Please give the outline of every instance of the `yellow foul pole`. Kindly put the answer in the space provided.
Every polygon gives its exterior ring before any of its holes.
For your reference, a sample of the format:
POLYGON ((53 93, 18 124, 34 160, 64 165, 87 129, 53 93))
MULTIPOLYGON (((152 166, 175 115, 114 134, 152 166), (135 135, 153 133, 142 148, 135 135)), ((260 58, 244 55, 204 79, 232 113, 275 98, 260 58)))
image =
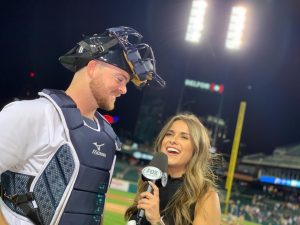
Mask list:
POLYGON ((225 202, 225 208, 224 213, 227 214, 228 212, 228 206, 230 198, 232 185, 237 158, 242 130, 245 112, 246 110, 246 102, 242 101, 240 104, 239 112, 236 127, 235 132, 232 149, 231 154, 230 161, 228 169, 226 182, 225 187, 227 191, 225 202))

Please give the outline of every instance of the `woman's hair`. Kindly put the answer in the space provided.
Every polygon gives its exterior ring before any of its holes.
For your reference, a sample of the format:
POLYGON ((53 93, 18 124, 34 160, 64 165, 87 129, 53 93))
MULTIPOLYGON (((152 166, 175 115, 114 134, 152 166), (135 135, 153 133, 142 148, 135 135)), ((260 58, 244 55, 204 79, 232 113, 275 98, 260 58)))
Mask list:
MULTIPOLYGON (((190 134, 192 145, 194 149, 193 156, 187 165, 182 185, 176 192, 170 200, 166 208, 163 213, 173 215, 175 224, 185 225, 192 224, 192 218, 190 218, 190 207, 198 201, 202 199, 205 194, 212 189, 216 189, 215 182, 215 178, 211 167, 212 157, 210 151, 210 139, 206 129, 195 115, 186 113, 182 113, 171 117, 167 123, 164 126, 156 139, 154 148, 155 152, 160 151, 162 141, 172 125, 175 121, 180 120, 187 124, 190 134)), ((134 200, 133 205, 128 208, 125 214, 125 218, 129 219, 131 215, 135 214, 137 210, 137 203, 140 193, 144 191, 143 182, 139 179, 138 186, 138 192, 134 200)))

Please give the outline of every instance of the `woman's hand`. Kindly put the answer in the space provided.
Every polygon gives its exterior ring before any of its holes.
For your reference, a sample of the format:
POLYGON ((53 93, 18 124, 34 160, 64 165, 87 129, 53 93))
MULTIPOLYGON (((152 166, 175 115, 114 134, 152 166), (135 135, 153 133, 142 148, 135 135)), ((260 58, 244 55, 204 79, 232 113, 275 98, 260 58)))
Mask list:
POLYGON ((137 207, 139 209, 144 209, 146 218, 152 225, 155 225, 159 223, 160 219, 159 199, 159 190, 157 186, 152 182, 148 181, 151 186, 153 190, 153 194, 149 192, 143 192, 140 194, 140 198, 138 202, 137 207))

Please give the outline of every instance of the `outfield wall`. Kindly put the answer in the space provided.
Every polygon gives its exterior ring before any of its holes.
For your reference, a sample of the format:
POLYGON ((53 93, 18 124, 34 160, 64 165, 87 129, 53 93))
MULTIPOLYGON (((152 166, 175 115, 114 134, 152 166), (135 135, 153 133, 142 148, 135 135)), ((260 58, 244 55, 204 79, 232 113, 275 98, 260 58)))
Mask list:
POLYGON ((133 182, 123 180, 115 178, 113 178, 111 183, 110 188, 126 192, 135 193, 137 192, 137 184, 133 182))

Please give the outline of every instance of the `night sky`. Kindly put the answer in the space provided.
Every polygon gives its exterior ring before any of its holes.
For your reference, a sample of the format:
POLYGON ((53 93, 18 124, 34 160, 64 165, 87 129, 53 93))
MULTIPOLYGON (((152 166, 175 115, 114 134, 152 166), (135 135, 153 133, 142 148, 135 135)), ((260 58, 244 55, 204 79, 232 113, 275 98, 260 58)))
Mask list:
MULTIPOLYGON (((19 0, 1 2, 1 32, 0 37, 1 45, 0 108, 17 97, 24 100, 36 97, 36 92, 44 88, 66 89, 73 75, 58 63, 58 57, 65 53, 81 40, 81 34, 89 35, 103 32, 107 27, 120 26, 131 26, 143 34, 145 42, 150 43, 156 55, 158 72, 167 82, 167 89, 147 88, 142 92, 129 84, 128 93, 117 102, 116 110, 110 115, 120 115, 120 121, 113 126, 122 133, 134 134, 142 103, 145 104, 147 98, 151 100, 159 99, 163 105, 161 118, 163 120, 175 113, 184 78, 188 78, 206 82, 222 83, 225 87, 222 115, 228 126, 228 139, 232 140, 240 101, 247 101, 247 108, 241 141, 244 145, 243 154, 262 152, 271 153, 275 147, 300 143, 300 95, 299 91, 300 59, 300 5, 298 0, 261 0, 243 1, 249 8, 246 28, 244 48, 238 52, 230 52, 224 48, 224 44, 231 6, 238 1, 220 0, 210 1, 203 41, 197 45, 192 45, 184 40, 191 5, 191 1, 183 0, 146 0, 102 1, 98 0, 80 1, 48 1, 19 0), (29 73, 34 72, 36 77, 30 78, 29 73)), ((182 108, 192 111, 203 117, 209 114, 216 115, 220 102, 220 95, 213 93, 186 89, 183 95, 182 108)))

